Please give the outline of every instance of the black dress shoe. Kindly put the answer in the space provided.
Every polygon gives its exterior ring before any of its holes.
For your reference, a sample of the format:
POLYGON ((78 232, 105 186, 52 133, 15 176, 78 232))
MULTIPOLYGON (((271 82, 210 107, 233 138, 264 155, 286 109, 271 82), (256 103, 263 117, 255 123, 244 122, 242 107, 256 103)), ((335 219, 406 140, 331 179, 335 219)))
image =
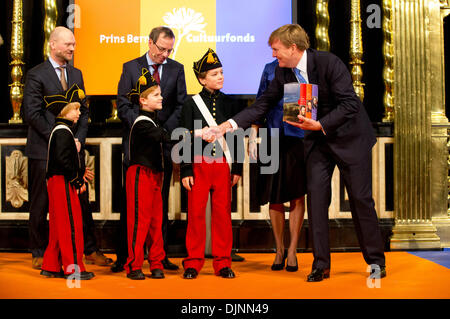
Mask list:
POLYGON ((175 264, 173 264, 166 256, 166 258, 162 260, 162 264, 164 269, 169 270, 178 270, 179 268, 180 267, 175 264))
POLYGON ((296 264, 295 266, 291 266, 286 263, 286 271, 290 272, 294 272, 298 271, 298 262, 296 257, 296 264))
POLYGON ((122 272, 124 269, 124 265, 126 264, 119 261, 116 261, 111 267, 111 271, 114 273, 122 272))
POLYGON ((165 278, 164 274, 162 269, 155 269, 151 271, 151 278, 156 279, 161 279, 165 278))
POLYGON ((64 275, 64 278, 68 279, 83 280, 89 280, 96 276, 93 274, 95 273, 91 272, 84 271, 78 274, 76 273, 68 274, 64 275))
POLYGON ((143 273, 141 269, 136 269, 138 270, 131 271, 131 272, 127 274, 127 278, 129 278, 133 280, 143 280, 145 279, 145 275, 143 273))
POLYGON ((376 278, 382 278, 386 277, 386 268, 385 266, 381 266, 377 265, 377 267, 372 267, 371 270, 371 277, 376 278))
POLYGON ((287 251, 285 250, 283 258, 281 263, 276 264, 274 263, 272 264, 271 269, 273 271, 277 271, 282 270, 285 266, 285 262, 287 258, 287 251))
POLYGON ((193 268, 187 268, 184 273, 183 276, 184 279, 194 279, 198 276, 198 272, 193 268))
POLYGON ((220 268, 219 275, 224 278, 230 278, 228 279, 235 278, 235 274, 232 270, 232 269, 228 267, 225 267, 221 269, 220 268))
POLYGON ((321 281, 326 278, 329 278, 330 276, 330 269, 326 269, 316 268, 312 270, 312 272, 308 275, 307 280, 309 282, 317 282, 321 281))
POLYGON ((48 278, 64 278, 64 272, 62 270, 58 272, 47 271, 45 270, 41 270, 40 275, 44 276, 48 278))
POLYGON ((241 262, 245 260, 245 258, 241 256, 236 254, 237 253, 232 252, 231 255, 231 260, 234 262, 241 262))

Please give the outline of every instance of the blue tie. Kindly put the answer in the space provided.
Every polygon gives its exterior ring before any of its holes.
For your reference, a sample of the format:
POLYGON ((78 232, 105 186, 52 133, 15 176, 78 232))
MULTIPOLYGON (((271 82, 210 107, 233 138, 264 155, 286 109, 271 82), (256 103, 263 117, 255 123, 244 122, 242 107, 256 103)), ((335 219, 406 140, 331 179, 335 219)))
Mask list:
POLYGON ((307 82, 303 76, 301 74, 299 69, 295 68, 293 68, 293 70, 296 76, 299 83, 307 83, 307 82))

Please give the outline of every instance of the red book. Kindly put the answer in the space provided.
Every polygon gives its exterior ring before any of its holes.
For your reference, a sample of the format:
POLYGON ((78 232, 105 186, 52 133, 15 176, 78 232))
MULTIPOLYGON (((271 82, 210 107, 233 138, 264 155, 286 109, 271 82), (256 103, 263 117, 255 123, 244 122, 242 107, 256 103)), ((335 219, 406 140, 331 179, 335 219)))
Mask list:
POLYGON ((300 110, 300 114, 303 116, 306 116, 306 95, 307 85, 303 83, 301 84, 300 85, 300 97, 298 101, 299 106, 300 110))
POLYGON ((311 119, 312 117, 312 85, 310 84, 301 84, 306 86, 306 117, 311 119))

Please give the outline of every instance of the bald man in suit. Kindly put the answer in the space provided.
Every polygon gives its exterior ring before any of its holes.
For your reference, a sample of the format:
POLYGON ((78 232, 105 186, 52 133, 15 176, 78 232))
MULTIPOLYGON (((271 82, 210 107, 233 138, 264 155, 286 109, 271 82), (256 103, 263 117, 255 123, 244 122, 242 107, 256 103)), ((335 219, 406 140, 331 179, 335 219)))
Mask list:
MULTIPOLYGON (((29 237, 32 256, 32 268, 40 269, 42 260, 48 241, 48 223, 46 219, 48 208, 48 197, 46 183, 46 165, 49 137, 55 122, 55 116, 50 112, 46 110, 44 96, 59 95, 64 95, 67 89, 76 84, 84 91, 84 85, 82 72, 68 63, 73 58, 76 42, 72 31, 64 27, 56 27, 51 33, 49 39, 50 55, 47 60, 31 69, 26 74, 23 105, 21 110, 23 119, 28 125, 28 131, 25 152, 29 159, 29 201, 30 205, 29 214, 29 237)), ((83 222, 85 242, 85 255, 93 258, 97 264, 107 265, 113 262, 97 250, 92 217, 92 213, 90 209, 86 192, 80 195, 80 202, 83 208, 83 222)), ((89 113, 85 98, 81 104, 80 110, 81 114, 74 130, 77 146, 80 150, 80 158, 84 160, 84 146, 88 128, 88 119, 89 113)))

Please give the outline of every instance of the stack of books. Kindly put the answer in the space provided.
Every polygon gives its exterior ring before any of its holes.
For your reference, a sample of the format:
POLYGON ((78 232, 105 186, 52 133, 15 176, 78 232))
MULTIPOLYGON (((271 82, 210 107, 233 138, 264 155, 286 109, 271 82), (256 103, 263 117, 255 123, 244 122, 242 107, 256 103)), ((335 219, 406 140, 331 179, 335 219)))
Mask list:
POLYGON ((284 85, 283 110, 283 121, 288 121, 297 122, 299 121, 297 116, 300 114, 305 117, 310 119, 317 120, 318 94, 318 86, 314 84, 310 84, 300 83, 295 82, 293 83, 288 83, 284 85))

